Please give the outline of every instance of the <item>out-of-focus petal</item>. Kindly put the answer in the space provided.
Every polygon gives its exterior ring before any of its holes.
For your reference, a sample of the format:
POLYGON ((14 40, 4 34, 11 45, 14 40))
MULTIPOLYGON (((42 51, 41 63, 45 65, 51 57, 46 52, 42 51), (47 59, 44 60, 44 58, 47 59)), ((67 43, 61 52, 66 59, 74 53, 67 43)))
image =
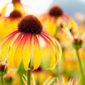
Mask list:
POLYGON ((57 41, 58 40, 56 40, 52 37, 48 35, 46 33, 44 34, 47 39, 49 43, 48 43, 50 48, 52 49, 50 51, 51 55, 50 68, 54 68, 55 66, 59 61, 61 57, 62 53, 62 51, 60 45, 57 41))

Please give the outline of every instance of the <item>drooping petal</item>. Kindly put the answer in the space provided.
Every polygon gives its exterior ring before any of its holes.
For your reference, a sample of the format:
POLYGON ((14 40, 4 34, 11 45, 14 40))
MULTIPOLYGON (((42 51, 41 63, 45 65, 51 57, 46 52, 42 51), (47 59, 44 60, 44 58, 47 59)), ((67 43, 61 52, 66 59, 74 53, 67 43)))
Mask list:
MULTIPOLYGON (((44 35, 42 35, 47 44, 48 47, 47 47, 49 51, 49 54, 48 61, 50 57, 50 60, 49 67, 53 67, 55 64, 56 63, 55 54, 52 42, 48 39, 50 38, 48 38, 44 35)), ((45 56, 46 56, 46 55, 45 54, 45 56)))
POLYGON ((23 60, 22 58, 24 66, 25 70, 28 70, 30 61, 32 55, 31 54, 31 35, 29 34, 27 34, 26 41, 24 45, 24 46, 23 50, 24 48, 23 53, 23 60))
POLYGON ((48 43, 47 45, 47 40, 43 38, 45 37, 41 35, 39 38, 39 41, 41 53, 41 64, 42 68, 48 68, 50 61, 51 58, 50 53, 50 49, 48 43))
POLYGON ((0 48, 1 52, 0 50, 0 60, 3 61, 7 56, 7 52, 9 51, 10 45, 13 41, 14 38, 15 40, 17 33, 18 32, 14 32, 10 34, 7 38, 2 41, 0 48))
POLYGON ((51 59, 49 67, 52 68, 57 64, 60 59, 61 55, 61 48, 59 44, 55 39, 48 35, 49 34, 43 33, 45 34, 41 34, 44 35, 44 39, 47 40, 48 46, 49 44, 50 52, 51 59))
MULTIPOLYGON (((52 38, 52 40, 54 44, 53 46, 55 47, 55 51, 54 49, 55 53, 55 57, 56 61, 55 62, 56 64, 60 61, 62 53, 62 51, 61 47, 59 43, 56 39, 52 38)), ((53 66, 53 68, 54 68, 54 67, 53 66)))
POLYGON ((20 46, 20 42, 21 42, 23 36, 21 35, 23 34, 19 34, 17 38, 12 44, 8 54, 8 62, 9 68, 12 67, 17 66, 17 63, 19 59, 17 55, 16 51, 19 52, 19 50, 18 50, 20 46), (16 60, 15 61, 15 59, 16 59, 16 60))
POLYGON ((23 35, 23 36, 17 47, 17 48, 15 52, 14 58, 15 66, 18 67, 20 65, 22 58, 24 45, 26 40, 26 35, 23 35))
POLYGON ((55 53, 56 60, 57 62, 55 63, 58 63, 60 59, 62 54, 62 50, 60 45, 58 41, 52 37, 50 36, 48 37, 48 34, 47 37, 50 39, 53 44, 54 49, 55 53))
POLYGON ((33 68, 36 69, 40 66, 41 60, 41 52, 39 42, 38 37, 39 36, 35 35, 33 37, 33 52, 34 50, 33 57, 33 68))

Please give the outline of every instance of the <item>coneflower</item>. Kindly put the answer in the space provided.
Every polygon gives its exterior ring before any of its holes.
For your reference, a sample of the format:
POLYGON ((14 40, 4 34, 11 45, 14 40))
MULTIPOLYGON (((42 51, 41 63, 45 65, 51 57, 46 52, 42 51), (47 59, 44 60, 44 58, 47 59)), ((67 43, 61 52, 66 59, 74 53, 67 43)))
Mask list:
POLYGON ((53 69, 56 65, 60 59, 61 55, 61 49, 60 44, 55 40, 57 39, 55 39, 47 33, 43 31, 43 28, 39 20, 35 17, 31 15, 24 17, 21 21, 18 26, 18 30, 14 32, 9 35, 5 39, 1 44, 0 60, 3 61, 4 61, 5 58, 7 58, 8 68, 18 68, 20 66, 21 62, 23 62, 24 68, 26 71, 30 69, 29 68, 33 70, 38 69, 40 67, 46 69, 53 69))

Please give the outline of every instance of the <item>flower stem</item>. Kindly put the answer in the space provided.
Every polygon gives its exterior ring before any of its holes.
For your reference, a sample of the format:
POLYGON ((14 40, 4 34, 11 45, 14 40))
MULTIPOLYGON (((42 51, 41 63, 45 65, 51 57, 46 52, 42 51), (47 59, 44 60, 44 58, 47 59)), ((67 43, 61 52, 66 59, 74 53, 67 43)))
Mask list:
POLYGON ((7 82, 6 80, 6 85, 12 85, 12 81, 8 80, 7 82))
POLYGON ((28 84, 26 85, 30 85, 30 80, 31 72, 29 68, 27 75, 28 80, 28 84))
POLYGON ((31 70, 30 69, 31 65, 31 61, 29 64, 27 75, 27 85, 31 85, 30 81, 31 77, 31 70))
POLYGON ((79 54, 77 49, 76 48, 76 52, 79 64, 80 68, 80 70, 82 81, 82 85, 85 85, 84 76, 84 74, 81 61, 79 54))
POLYGON ((3 78, 3 72, 0 72, 0 85, 4 85, 3 78))

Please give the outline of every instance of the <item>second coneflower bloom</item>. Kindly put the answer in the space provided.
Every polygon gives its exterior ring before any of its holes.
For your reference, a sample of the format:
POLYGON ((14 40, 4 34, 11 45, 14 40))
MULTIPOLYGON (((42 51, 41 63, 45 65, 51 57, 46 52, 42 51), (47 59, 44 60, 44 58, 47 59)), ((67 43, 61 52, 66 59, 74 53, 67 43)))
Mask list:
POLYGON ((60 31, 61 29, 62 28, 71 30, 73 34, 74 34, 78 32, 78 28, 76 22, 70 17, 64 14, 63 10, 58 6, 56 6, 52 7, 49 11, 48 14, 44 14, 43 16, 39 17, 40 20, 42 24, 45 28, 46 31, 50 34, 55 37, 59 29, 60 31))
POLYGON ((18 30, 12 33, 5 38, 1 44, 0 49, 0 61, 5 61, 3 60, 7 59, 8 67, 11 68, 18 68, 22 61, 25 69, 26 70, 28 70, 28 68, 37 69, 40 67, 48 69, 48 68, 52 68, 55 67, 56 63, 58 63, 59 60, 61 56, 61 48, 58 42, 51 36, 45 32, 44 33, 43 28, 39 20, 35 17, 31 15, 29 15, 22 19, 18 26, 18 30))
POLYGON ((56 6, 55 6, 51 8, 48 13, 43 15, 44 16, 39 17, 40 20, 42 24, 45 28, 46 31, 53 36, 54 36, 57 30, 56 27, 57 29, 57 24, 56 23, 58 18, 62 16, 63 15, 63 11, 60 7, 56 6))
POLYGON ((19 11, 15 10, 13 10, 8 17, 2 16, 0 19, 0 40, 1 40, 9 34, 17 29, 18 24, 22 17, 22 15, 19 11))
POLYGON ((12 32, 16 30, 19 22, 23 16, 27 15, 27 14, 24 9, 22 5, 20 0, 12 0, 12 3, 8 4, 2 9, 0 19, 0 40, 1 40, 5 37, 12 32), (7 8, 10 7, 9 9, 7 8), (13 5, 13 6, 12 7, 12 5, 13 5), (11 8, 11 9, 10 10, 10 8, 11 8), (11 11, 11 12, 10 13, 10 11, 11 11))

